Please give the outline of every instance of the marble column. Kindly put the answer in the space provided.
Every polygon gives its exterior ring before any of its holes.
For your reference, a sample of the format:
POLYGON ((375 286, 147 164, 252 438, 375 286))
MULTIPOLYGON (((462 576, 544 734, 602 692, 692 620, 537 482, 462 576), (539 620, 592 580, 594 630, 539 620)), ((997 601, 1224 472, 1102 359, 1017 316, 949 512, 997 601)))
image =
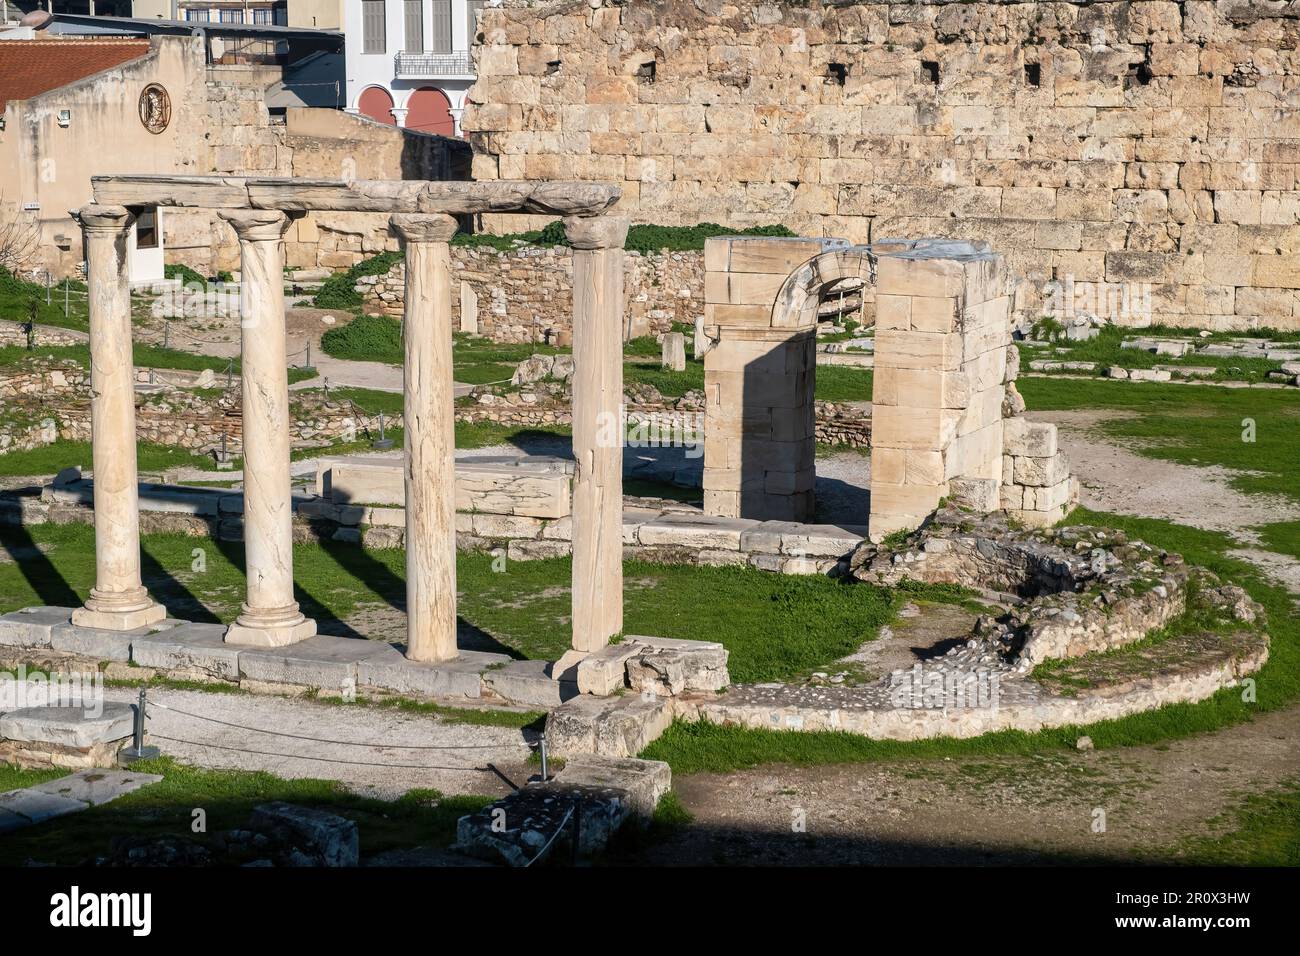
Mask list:
POLYGON ((305 617, 294 599, 288 391, 283 283, 284 256, 283 237, 291 219, 278 210, 240 210, 219 213, 237 233, 241 254, 241 375, 244 470, 244 533, 247 588, 241 614, 225 635, 228 643, 266 647, 289 645, 316 634, 316 622, 305 617))
POLYGON ((96 579, 85 605, 72 612, 73 624, 122 631, 144 627, 164 619, 166 610, 152 599, 142 584, 140 557, 134 378, 130 297, 127 266, 127 237, 135 217, 124 207, 91 204, 72 213, 82 226, 87 267, 91 365, 93 483, 96 579))
POLYGON ((448 242, 458 228, 454 217, 441 214, 395 214, 389 222, 405 247, 404 378, 404 463, 406 532, 407 656, 411 660, 432 662, 452 660, 457 656, 455 458, 451 285, 448 242))
POLYGON ((572 391, 573 450, 576 461, 572 515, 572 652, 590 653, 600 649, 623 628, 622 557, 622 479, 624 432, 622 417, 623 367, 623 249, 629 224, 624 217, 569 217, 564 220, 566 235, 573 248, 574 280, 573 346, 575 369, 572 391))

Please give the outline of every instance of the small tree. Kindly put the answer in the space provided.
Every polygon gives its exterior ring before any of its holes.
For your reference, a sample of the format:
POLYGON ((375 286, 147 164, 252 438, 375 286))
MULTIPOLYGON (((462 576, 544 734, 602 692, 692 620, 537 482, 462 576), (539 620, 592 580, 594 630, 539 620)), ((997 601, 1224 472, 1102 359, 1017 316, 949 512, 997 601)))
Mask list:
POLYGON ((5 204, 3 195, 0 193, 0 267, 17 275, 23 266, 29 263, 39 248, 39 225, 35 219, 23 215, 17 204, 5 204))

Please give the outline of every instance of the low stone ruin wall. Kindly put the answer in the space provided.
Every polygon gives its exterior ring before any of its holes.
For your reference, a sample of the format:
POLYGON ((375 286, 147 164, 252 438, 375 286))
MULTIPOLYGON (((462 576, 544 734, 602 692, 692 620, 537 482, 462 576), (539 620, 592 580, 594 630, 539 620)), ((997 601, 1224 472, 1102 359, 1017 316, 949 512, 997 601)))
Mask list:
MULTIPOLYGON (((565 246, 546 247, 524 246, 504 252, 489 246, 450 246, 453 275, 452 316, 453 328, 482 335, 499 342, 542 342, 564 346, 571 342, 573 301, 572 293, 573 251, 565 246)), ((703 253, 695 251, 642 254, 630 251, 625 257, 625 338, 669 331, 673 323, 692 324, 703 311, 703 253)), ((364 297, 364 311, 401 317, 404 307, 404 262, 399 262, 385 275, 363 277, 355 287, 364 297)))

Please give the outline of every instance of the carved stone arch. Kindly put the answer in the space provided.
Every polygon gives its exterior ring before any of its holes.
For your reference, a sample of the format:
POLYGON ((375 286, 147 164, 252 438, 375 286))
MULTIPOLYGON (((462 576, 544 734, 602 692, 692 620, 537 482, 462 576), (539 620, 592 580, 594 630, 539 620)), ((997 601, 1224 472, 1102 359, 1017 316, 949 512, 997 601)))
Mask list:
POLYGON ((875 287, 877 257, 868 246, 847 246, 821 253, 801 265, 791 273, 780 288, 773 306, 771 323, 773 328, 807 328, 816 326, 822 292, 829 286, 844 279, 853 278, 861 279, 868 287, 875 287))

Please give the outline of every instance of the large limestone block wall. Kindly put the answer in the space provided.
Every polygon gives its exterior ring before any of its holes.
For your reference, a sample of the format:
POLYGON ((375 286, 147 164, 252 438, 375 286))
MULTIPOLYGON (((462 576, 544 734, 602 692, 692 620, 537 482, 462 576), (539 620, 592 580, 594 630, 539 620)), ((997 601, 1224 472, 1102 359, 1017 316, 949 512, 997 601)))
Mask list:
POLYGON ((894 531, 916 528, 955 489, 972 507, 985 512, 999 509, 1003 471, 1003 413, 1008 349, 1011 343, 1009 281, 1005 260, 981 244, 925 241, 914 243, 882 243, 874 248, 878 255, 876 311, 876 360, 873 388, 870 537, 878 542, 894 531))
POLYGON ((843 236, 859 244, 890 236, 962 237, 990 242, 1025 281, 1012 304, 1020 317, 1037 317, 1050 301, 1050 280, 1095 284, 1099 301, 1116 286, 1152 307, 1113 317, 1130 325, 1152 322, 1221 328, 1300 327, 1300 112, 1295 103, 1300 10, 1295 4, 1242 0, 916 3, 879 0, 636 0, 566 0, 485 9, 475 53, 478 75, 462 125, 475 145, 474 178, 581 178, 619 181, 625 188, 624 210, 639 221, 679 224, 713 220, 736 226, 781 221, 803 235, 843 236))

